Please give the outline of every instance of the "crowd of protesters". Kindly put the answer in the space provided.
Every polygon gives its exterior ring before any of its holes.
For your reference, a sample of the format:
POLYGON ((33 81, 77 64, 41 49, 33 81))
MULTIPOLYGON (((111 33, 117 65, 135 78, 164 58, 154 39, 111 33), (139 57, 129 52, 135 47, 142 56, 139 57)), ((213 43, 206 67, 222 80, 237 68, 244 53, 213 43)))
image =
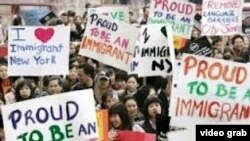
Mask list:
MULTIPOLYGON (((169 125, 170 119, 168 116, 169 101, 171 93, 171 77, 164 78, 160 76, 155 77, 139 78, 136 74, 128 75, 127 72, 108 66, 90 58, 85 57, 78 54, 81 40, 83 36, 87 21, 87 11, 81 17, 71 10, 67 12, 60 12, 58 16, 59 20, 49 23, 49 25, 60 26, 70 26, 71 31, 70 36, 69 73, 67 76, 55 76, 33 77, 9 77, 7 72, 8 70, 8 63, 6 58, 0 58, 0 105, 9 104, 41 97, 59 94, 64 92, 82 90, 92 88, 94 91, 94 96, 96 105, 96 109, 108 109, 110 130, 109 135, 109 140, 115 140, 117 135, 115 130, 129 130, 134 131, 160 134, 156 129, 156 127, 162 129, 158 131, 168 132, 171 128, 169 125)), ((247 36, 237 35, 232 36, 208 37, 213 50, 211 57, 215 58, 235 61, 245 63, 249 61, 250 48, 249 47, 249 39, 247 36)), ((139 26, 147 23, 149 11, 149 7, 145 7, 142 9, 143 15, 136 20, 132 11, 130 11, 130 23, 139 26)), ((12 26, 25 25, 21 17, 20 13, 17 13, 12 21, 12 26)), ((200 31, 194 28, 192 34, 192 38, 185 44, 187 45, 193 41, 201 37, 200 31)), ((1 138, 4 139, 3 123, 2 119, 0 119, 0 134, 1 138)), ((182 52, 178 52, 175 54, 179 54, 182 52)))

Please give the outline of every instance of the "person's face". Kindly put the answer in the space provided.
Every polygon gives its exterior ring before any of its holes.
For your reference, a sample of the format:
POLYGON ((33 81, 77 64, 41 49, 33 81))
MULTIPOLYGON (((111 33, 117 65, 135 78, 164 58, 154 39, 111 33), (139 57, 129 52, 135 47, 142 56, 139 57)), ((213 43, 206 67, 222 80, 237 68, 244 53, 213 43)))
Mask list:
POLYGON ((86 58, 84 56, 78 55, 77 56, 77 60, 79 64, 82 64, 86 62, 86 58))
POLYGON ((8 75, 7 70, 8 72, 7 66, 3 65, 0 65, 0 78, 3 79, 7 79, 8 77, 8 75))
POLYGON ((243 49, 244 45, 243 40, 240 38, 236 38, 234 42, 234 45, 233 45, 235 49, 240 51, 241 50, 243 49))
POLYGON ((78 77, 77 70, 74 66, 69 72, 68 78, 69 77, 71 79, 77 79, 78 77))
POLYGON ((222 42, 217 42, 219 43, 216 43, 217 48, 220 52, 224 52, 224 47, 222 42))
POLYGON ((106 78, 102 78, 100 79, 99 80, 99 88, 102 89, 108 89, 109 87, 109 80, 105 79, 106 78))
POLYGON ((107 106, 107 108, 109 108, 113 105, 112 98, 111 96, 107 96, 107 97, 104 102, 105 106, 107 106))
POLYGON ((88 59, 87 62, 89 64, 95 68, 93 69, 97 69, 97 64, 95 63, 94 62, 92 59, 88 59))
POLYGON ((114 114, 110 116, 110 121, 112 125, 116 128, 119 128, 121 125, 121 120, 118 114, 114 114))
POLYGON ((77 17, 75 20, 75 24, 80 25, 84 22, 83 21, 81 17, 77 17))
POLYGON ((2 113, 1 108, 4 104, 3 100, 0 100, 0 113, 2 113))
POLYGON ((60 86, 58 80, 53 80, 49 82, 48 87, 48 93, 51 94, 60 94, 62 91, 62 86, 60 86))
POLYGON ((134 77, 130 77, 127 81, 127 89, 129 92, 133 92, 137 90, 138 84, 135 78, 134 77))
POLYGON ((157 97, 157 93, 156 93, 155 89, 151 88, 149 91, 148 97, 155 96, 153 97, 157 97))
POLYGON ((70 54, 73 55, 75 54, 76 50, 76 49, 75 45, 71 44, 70 47, 70 54))
POLYGON ((74 23, 74 17, 72 16, 68 16, 68 19, 69 23, 74 23))
POLYGON ((249 41, 248 37, 245 36, 244 39, 244 46, 245 48, 249 48, 249 41))
POLYGON ((146 8, 144 13, 145 17, 148 17, 149 15, 149 8, 146 8))
POLYGON ((161 114, 161 107, 159 103, 151 103, 148 107, 148 112, 150 117, 152 118, 156 118, 157 113, 158 114, 161 114))
POLYGON ((90 77, 86 74, 85 73, 83 69, 81 68, 79 69, 78 70, 78 74, 79 80, 82 84, 86 84, 88 81, 88 77, 90 77))
POLYGON ((115 85, 117 90, 123 90, 121 89, 125 90, 126 88, 126 84, 125 80, 122 80, 118 79, 120 80, 115 80, 115 85))
POLYGON ((60 15, 62 23, 67 24, 68 22, 68 16, 66 15, 62 15, 61 17, 60 15))
POLYGON ((200 37, 198 36, 200 35, 198 30, 194 29, 193 31, 192 29, 192 37, 196 38, 200 37))
POLYGON ((137 108, 137 104, 135 100, 132 99, 128 100, 125 104, 125 105, 128 111, 129 115, 129 116, 134 117, 136 115, 138 107, 137 108))
POLYGON ((214 44, 213 48, 219 50, 221 52, 223 52, 224 49, 223 44, 222 42, 218 42, 214 44))
POLYGON ((31 94, 31 90, 29 86, 25 85, 22 87, 21 86, 20 92, 19 90, 20 95, 23 99, 27 99, 31 94))

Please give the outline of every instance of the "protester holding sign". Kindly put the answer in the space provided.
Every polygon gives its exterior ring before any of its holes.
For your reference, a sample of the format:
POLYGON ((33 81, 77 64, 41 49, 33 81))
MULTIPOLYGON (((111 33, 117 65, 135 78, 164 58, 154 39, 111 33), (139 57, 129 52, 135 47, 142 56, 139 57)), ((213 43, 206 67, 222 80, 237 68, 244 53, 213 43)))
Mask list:
POLYGON ((109 139, 112 141, 116 140, 117 134, 115 130, 131 130, 140 132, 144 132, 144 130, 138 125, 133 125, 129 117, 129 115, 125 105, 121 103, 118 103, 114 105, 109 109, 109 119, 111 124, 111 128, 109 132, 109 139))
POLYGON ((143 129, 148 133, 157 133, 157 139, 162 140, 166 139, 166 134, 169 129, 169 119, 166 117, 165 112, 163 108, 161 100, 154 96, 150 96, 152 97, 147 98, 144 104, 144 113, 145 121, 142 126, 143 129), (164 136, 162 137, 162 134, 164 136))

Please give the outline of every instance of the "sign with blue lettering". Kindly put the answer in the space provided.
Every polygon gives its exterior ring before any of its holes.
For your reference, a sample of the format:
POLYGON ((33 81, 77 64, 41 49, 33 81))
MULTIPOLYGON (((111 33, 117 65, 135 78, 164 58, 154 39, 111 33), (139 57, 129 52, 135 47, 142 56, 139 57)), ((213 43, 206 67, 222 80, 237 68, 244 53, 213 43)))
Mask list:
POLYGON ((5 137, 7 141, 68 141, 98 141, 98 132, 97 119, 95 109, 95 104, 93 95, 93 91, 90 89, 88 90, 69 92, 64 94, 54 95, 26 101, 4 106, 2 108, 2 112, 4 124, 5 137))
POLYGON ((8 74, 11 76, 32 76, 55 75, 64 75, 68 74, 69 50, 69 41, 70 31, 69 27, 40 27, 15 26, 9 27, 8 32, 9 33, 8 38, 9 39, 8 46, 8 74))

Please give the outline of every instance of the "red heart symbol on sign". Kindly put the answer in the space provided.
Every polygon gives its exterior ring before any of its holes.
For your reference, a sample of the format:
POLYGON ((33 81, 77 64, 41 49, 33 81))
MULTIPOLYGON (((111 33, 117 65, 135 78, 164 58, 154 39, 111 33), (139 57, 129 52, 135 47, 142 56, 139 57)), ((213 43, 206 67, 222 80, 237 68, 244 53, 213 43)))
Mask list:
POLYGON ((42 29, 44 28, 37 28, 35 31, 35 35, 37 39, 38 39, 44 43, 45 43, 51 39, 53 37, 54 33, 54 29, 52 28, 42 29))

